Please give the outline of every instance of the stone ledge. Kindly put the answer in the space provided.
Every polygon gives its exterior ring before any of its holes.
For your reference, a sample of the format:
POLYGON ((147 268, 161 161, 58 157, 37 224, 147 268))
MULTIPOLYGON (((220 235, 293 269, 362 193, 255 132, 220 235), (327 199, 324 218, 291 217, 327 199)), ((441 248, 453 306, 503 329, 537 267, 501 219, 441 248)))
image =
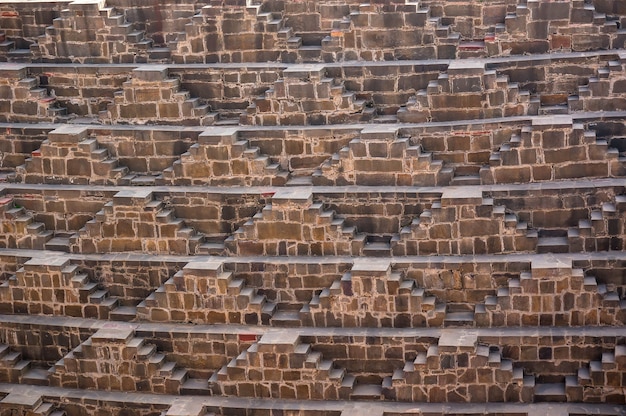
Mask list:
POLYGON ((135 407, 143 405, 162 408, 166 410, 183 400, 193 401, 195 406, 205 406, 212 411, 224 411, 253 408, 261 410, 301 411, 303 415, 350 416, 367 414, 376 415, 387 413, 398 413, 415 416, 425 413, 446 415, 459 414, 471 414, 482 415, 486 413, 503 414, 525 414, 553 416, 560 416, 570 414, 600 414, 609 416, 626 414, 622 407, 611 404, 550 403, 525 403, 521 404, 509 403, 413 403, 358 401, 329 401, 275 400, 226 397, 189 396, 182 400, 180 396, 140 393, 112 392, 93 390, 79 390, 75 389, 0 383, 0 392, 24 395, 45 396, 49 402, 76 403, 89 402, 125 404, 135 407))

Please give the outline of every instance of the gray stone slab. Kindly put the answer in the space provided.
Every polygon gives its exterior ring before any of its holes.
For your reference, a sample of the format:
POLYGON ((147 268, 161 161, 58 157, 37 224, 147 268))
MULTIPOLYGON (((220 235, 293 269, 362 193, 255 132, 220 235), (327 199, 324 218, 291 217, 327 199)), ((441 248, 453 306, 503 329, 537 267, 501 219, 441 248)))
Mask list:
POLYGON ((22 79, 27 77, 28 73, 28 67, 27 65, 11 63, 2 63, 0 66, 0 79, 22 79))
POLYGON ((118 192, 114 195, 113 200, 114 205, 123 206, 137 205, 149 200, 152 198, 152 190, 149 188, 140 187, 142 188, 129 189, 127 190, 122 190, 118 192))
POLYGON ((350 272, 354 275, 380 275, 386 273, 391 267, 391 259, 359 258, 355 258, 350 272))
POLYGON ((471 187, 452 187, 444 190, 441 199, 441 205, 444 206, 473 205, 481 205, 483 199, 481 187, 471 187))
POLYGON ((82 11, 90 10, 97 11, 103 9, 106 5, 106 0, 75 0, 68 4, 70 10, 84 10, 82 11))
POLYGON ((211 272, 214 274, 222 269, 224 263, 224 259, 215 258, 202 261, 194 261, 187 263, 183 268, 184 272, 189 272, 204 273, 211 272))
POLYGON ((198 144, 232 144, 237 140, 238 134, 239 129, 235 127, 215 127, 207 129, 198 136, 198 144))
POLYGON ((55 255, 41 255, 34 257, 24 263, 24 265, 29 266, 44 266, 48 267, 61 268, 65 266, 69 263, 69 259, 67 257, 63 257, 55 255))
POLYGON ((166 416, 204 416, 205 412, 205 405, 200 401, 192 399, 186 400, 175 400, 171 407, 167 410, 166 416))
POLYGON ((572 263, 571 259, 560 258, 550 254, 546 255, 547 256, 532 259, 531 264, 531 273, 533 278, 549 278, 563 275, 565 273, 570 274, 572 270, 572 263))
POLYGON ((361 131, 361 139, 366 140, 393 140, 397 137, 398 131, 398 127, 394 125, 382 124, 374 124, 374 125, 365 127, 361 131))
POLYGON ((481 74, 485 72, 485 63, 484 61, 465 59, 460 60, 456 60, 452 61, 448 67, 447 73, 451 76, 467 76, 472 75, 481 74))
POLYGON ((50 142, 57 143, 78 143, 86 139, 88 135, 88 128, 84 126, 64 125, 49 132, 47 138, 50 142))
POLYGON ((439 339, 438 346, 441 347, 468 348, 475 348, 478 341, 478 332, 473 330, 462 329, 458 329, 452 330, 445 329, 441 331, 441 335, 439 339))
POLYGON ((570 115, 560 115, 551 115, 534 117, 532 120, 532 126, 537 128, 546 127, 558 127, 571 126, 573 123, 573 117, 570 115))
POLYGON ((164 65, 150 65, 133 69, 132 74, 133 78, 139 80, 149 82, 161 81, 167 79, 169 71, 168 66, 164 65))
POLYGON ((320 64, 302 64, 298 65, 291 66, 283 71, 283 78, 289 78, 304 79, 311 78, 320 79, 324 76, 326 69, 326 65, 320 64))
POLYGON ((36 394, 31 394, 27 392, 14 392, 9 394, 0 401, 0 408, 14 407, 17 406, 24 408, 30 409, 34 409, 41 404, 42 400, 41 396, 36 394))
POLYGON ((567 259, 559 258, 553 255, 547 255, 542 257, 533 258, 531 262, 531 267, 533 270, 544 269, 572 269, 572 263, 571 259, 567 259))
POLYGON ((100 329, 96 333, 92 335, 91 339, 93 343, 125 343, 131 339, 134 335, 134 327, 130 325, 121 323, 107 323, 100 329))
POLYGON ((293 188, 282 188, 276 191, 272 198, 272 204, 279 205, 287 205, 291 204, 300 205, 307 205, 311 203, 313 194, 310 188, 293 188))
POLYGON ((266 345, 284 345, 289 346, 296 345, 300 340, 300 334, 296 331, 272 331, 264 334, 258 342, 259 347, 266 345))

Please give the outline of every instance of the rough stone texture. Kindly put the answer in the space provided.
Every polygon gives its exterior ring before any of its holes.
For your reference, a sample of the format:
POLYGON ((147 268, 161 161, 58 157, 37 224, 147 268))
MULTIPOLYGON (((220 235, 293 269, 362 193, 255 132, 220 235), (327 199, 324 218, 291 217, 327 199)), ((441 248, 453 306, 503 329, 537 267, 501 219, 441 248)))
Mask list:
POLYGON ((520 91, 519 84, 509 82, 509 78, 505 76, 499 76, 494 70, 486 70, 483 63, 469 60, 458 60, 452 62, 448 67, 447 73, 441 74, 438 79, 430 82, 425 90, 420 90, 407 103, 406 107, 397 112, 399 121, 404 122, 445 121, 504 117, 528 114, 536 114, 536 106, 531 105, 530 94, 526 91, 520 91))
POLYGON ((102 210, 96 213, 95 219, 88 221, 82 229, 70 238, 70 248, 73 252, 94 253, 99 253, 133 251, 141 251, 186 254, 195 253, 199 246, 204 240, 204 236, 195 232, 193 228, 187 227, 183 221, 175 217, 173 210, 166 208, 162 201, 155 200, 152 191, 139 189, 118 192, 110 203, 105 204, 102 210))
POLYGON ((282 171, 279 164, 273 163, 269 157, 260 153, 260 149, 254 146, 250 146, 247 140, 239 140, 237 129, 231 128, 208 130, 199 135, 197 144, 192 145, 187 152, 183 153, 178 161, 164 170, 162 182, 175 184, 242 185, 252 186, 267 185, 284 185, 288 177, 288 172, 282 171))
POLYGON ((278 191, 272 196, 271 203, 247 222, 229 238, 225 241, 226 247, 231 253, 238 255, 342 255, 359 254, 363 248, 365 235, 357 233, 356 228, 352 226, 344 226, 344 219, 336 218, 333 211, 324 210, 323 204, 313 202, 312 193, 306 189, 300 190, 286 188, 278 191))
POLYGON ((621 1, 431 0, 314 1, 246 0, 174 1, 81 0, 62 2, 2 3, 0 14, 0 415, 273 416, 603 414, 623 414, 626 397, 626 289, 624 156, 626 151, 624 53, 626 9, 621 1))
POLYGON ((165 360, 165 356, 157 352, 154 345, 146 344, 143 339, 134 337, 134 332, 132 328, 121 325, 111 324, 99 330, 88 339, 65 356, 61 361, 56 363, 53 371, 49 377, 51 385, 72 388, 130 391, 149 391, 157 393, 178 394, 186 378, 186 371, 178 368, 165 360))
POLYGON ((35 315, 41 314, 50 315, 71 316, 102 319, 108 319, 110 311, 116 307, 118 303, 117 298, 109 297, 108 291, 100 289, 97 283, 90 281, 88 275, 80 272, 78 266, 70 264, 68 258, 48 257, 29 260, 11 277, 0 286, 0 307, 4 313, 25 313, 35 315))
POLYGON ((213 123, 215 115, 209 114, 210 107, 197 98, 191 98, 189 92, 180 89, 180 80, 168 77, 168 70, 166 66, 154 65, 146 68, 140 68, 133 70, 132 79, 122 84, 122 90, 115 92, 113 102, 107 106, 107 110, 101 113, 101 119, 115 123, 121 122, 142 124, 147 122, 158 123, 174 123, 198 125, 208 125, 213 123))

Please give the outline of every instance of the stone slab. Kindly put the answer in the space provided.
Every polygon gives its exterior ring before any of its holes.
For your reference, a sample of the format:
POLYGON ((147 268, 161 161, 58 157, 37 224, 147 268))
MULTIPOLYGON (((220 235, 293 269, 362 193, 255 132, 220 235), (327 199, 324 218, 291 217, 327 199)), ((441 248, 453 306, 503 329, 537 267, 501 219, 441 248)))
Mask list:
POLYGON ((85 126, 64 125, 49 132, 47 138, 50 142, 57 143, 71 143, 75 144, 86 139, 88 135, 88 130, 85 126))
POLYGON ((365 127, 361 131, 361 139, 366 140, 384 140, 386 139, 393 140, 397 137, 398 131, 398 127, 391 125, 379 124, 381 125, 374 125, 365 127))
POLYGON ((0 64, 0 79, 22 79, 27 77, 28 71, 28 67, 25 65, 9 63, 0 64))
POLYGON ((301 65, 294 65, 287 68, 283 72, 283 77, 286 78, 304 79, 313 78, 321 79, 323 77, 326 70, 326 66, 321 64, 303 64, 301 65))
POLYGON ((451 62, 448 67, 447 72, 449 76, 467 76, 479 74, 483 74, 485 71, 485 67, 484 63, 480 61, 463 59, 464 60, 456 60, 451 62))
POLYGON ((280 189, 273 195, 272 200, 272 204, 280 206, 293 204, 298 205, 309 205, 312 201, 312 190, 309 188, 288 188, 284 189, 280 189))
POLYGON ((69 6, 70 10, 81 10, 85 11, 87 10, 94 11, 98 11, 102 9, 106 6, 106 0, 76 0, 71 2, 68 6, 69 6))
POLYGON ((69 263, 69 259, 66 257, 61 257, 54 255, 47 256, 43 255, 32 258, 24 263, 25 266, 44 266, 49 267, 60 268, 65 267, 69 263))
POLYGON ((571 259, 563 259, 548 255, 547 257, 533 258, 531 261, 531 273, 533 278, 542 278, 559 276, 565 273, 571 273, 572 267, 572 263, 571 259))
POLYGON ((235 127, 217 127, 208 129, 201 133, 198 137, 198 144, 207 144, 211 145, 220 144, 233 144, 237 140, 238 134, 239 129, 235 127))
POLYGON ((468 349, 473 349, 476 347, 478 340, 478 334, 476 331, 466 330, 462 331, 456 330, 442 330, 438 344, 439 348, 468 349))
POLYGON ((132 73, 133 79, 149 82, 153 82, 160 81, 164 80, 168 78, 168 66, 164 65, 149 65, 151 66, 142 67, 133 69, 132 73))
POLYGON ((540 116, 532 118, 532 126, 538 128, 571 126, 573 123, 573 119, 571 115, 549 115, 547 116, 540 116))
POLYGON ((14 392, 10 393, 0 401, 0 408, 4 408, 18 406, 23 408, 34 409, 41 404, 42 400, 40 395, 34 394, 27 392, 14 392))
POLYGON ((202 416, 206 413, 205 406, 202 402, 195 400, 176 400, 167 411, 166 416, 202 416))
POLYGON ((387 259, 359 258, 355 258, 351 271, 352 275, 380 275, 386 273, 390 269, 391 265, 391 261, 387 259))
POLYGON ((444 206, 473 205, 481 205, 483 198, 481 189, 477 187, 460 187, 456 188, 444 189, 441 199, 441 205, 444 206))
POLYGON ((138 203, 142 203, 151 199, 152 197, 152 191, 148 189, 134 189, 130 190, 123 190, 114 195, 113 200, 114 205, 122 206, 126 206, 137 205, 138 203))
POLYGON ((261 337, 258 342, 258 348, 259 352, 279 352, 283 353, 293 351, 295 347, 300 341, 300 335, 295 331, 282 331, 280 332, 268 332, 261 337))
POLYGON ((206 274, 214 274, 221 270, 223 266, 224 260, 222 259, 211 259, 204 261, 196 261, 190 262, 185 265, 183 269, 186 272, 206 274))
POLYGON ((94 334, 91 337, 92 342, 101 343, 125 343, 131 339, 134 335, 134 328, 131 326, 118 323, 107 323, 100 329, 94 334))

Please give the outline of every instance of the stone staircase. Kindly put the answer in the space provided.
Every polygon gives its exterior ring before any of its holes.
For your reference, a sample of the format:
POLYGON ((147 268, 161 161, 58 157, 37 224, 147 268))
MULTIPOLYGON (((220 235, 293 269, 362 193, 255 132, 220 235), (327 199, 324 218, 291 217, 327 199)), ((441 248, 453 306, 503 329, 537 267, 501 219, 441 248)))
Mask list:
POLYGON ((282 125, 331 124, 365 122, 374 118, 376 109, 366 107, 366 102, 358 98, 354 92, 347 91, 343 82, 328 76, 324 64, 305 64, 287 67, 283 72, 283 78, 279 80, 261 96, 255 98, 241 119, 242 124, 257 125, 282 125))
POLYGON ((171 405, 167 411, 163 411, 159 416, 219 416, 219 414, 207 411, 207 406, 202 403, 200 403, 193 401, 185 401, 181 400, 177 402, 176 401, 171 405))
POLYGON ((50 370, 50 385, 77 388, 96 388, 112 391, 150 391, 163 394, 179 394, 181 387, 187 378, 187 371, 176 366, 175 362, 167 361, 165 354, 157 351, 156 345, 147 343, 144 338, 134 337, 134 330, 128 327, 120 326, 108 326, 100 329, 88 339, 75 348, 56 363, 50 370), (106 379, 106 385, 100 386, 90 385, 90 379, 83 376, 94 373, 106 379))
POLYGON ((374 2, 360 4, 351 11, 348 21, 342 24, 347 28, 343 37, 351 41, 343 41, 343 48, 349 51, 345 54, 350 59, 388 60, 387 54, 398 54, 405 59, 447 59, 455 57, 462 37, 440 16, 433 16, 430 7, 421 7, 421 3, 416 0, 396 3, 382 4, 374 2))
POLYGON ((209 106, 203 103, 201 99, 192 97, 189 92, 181 89, 181 81, 177 78, 170 77, 168 67, 161 65, 151 65, 132 70, 132 79, 123 83, 123 89, 114 93, 114 102, 107 105, 107 110, 100 113, 100 120, 105 123, 116 124, 121 123, 128 124, 163 123, 167 122, 188 125, 213 125, 218 118, 218 114, 212 112, 209 106))
POLYGON ((289 178, 289 172, 282 170, 279 164, 273 162, 269 156, 261 153, 261 149, 256 146, 251 146, 248 140, 238 139, 238 128, 222 127, 216 127, 205 131, 199 135, 197 143, 192 145, 172 166, 164 170, 161 178, 157 178, 158 184, 189 185, 230 186, 234 185, 245 186, 283 186, 289 178))
MULTIPOLYGON (((616 60, 609 61, 604 67, 598 68, 596 76, 589 78, 587 84, 578 86, 578 101, 573 109, 576 111, 601 111, 608 102, 616 110, 624 110, 626 107, 622 99, 624 92, 626 92, 626 73, 623 68, 626 63, 626 55, 623 53, 618 53, 616 60)), ((623 35, 626 39, 626 30, 623 35)))
POLYGON ((267 300, 265 295, 258 293, 256 288, 246 286, 245 280, 236 278, 232 272, 223 270, 223 260, 217 260, 191 262, 169 279, 159 288, 138 305, 137 310, 139 319, 156 322, 170 322, 174 321, 213 324, 223 323, 256 325, 262 323, 267 325, 275 311, 276 305, 272 302, 267 300), (187 300, 192 295, 194 300, 191 305, 187 300))
POLYGON ((365 234, 359 234, 354 226, 347 226, 344 219, 335 217, 334 211, 326 211, 322 203, 313 202, 313 196, 309 189, 284 188, 274 193, 270 203, 229 237, 225 240, 225 246, 230 253, 238 255, 277 255, 281 256, 302 255, 348 255, 361 252, 365 243, 365 234))
POLYGON ((13 196, 8 195, 0 198, 0 203, 1 221, 5 232, 0 241, 3 246, 7 248, 16 248, 44 250, 68 251, 67 244, 67 234, 62 232, 57 233, 45 229, 45 224, 36 221, 34 215, 23 207, 15 203, 13 196))
POLYGON ((438 79, 429 82, 427 89, 418 91, 397 113, 398 121, 409 123, 419 123, 429 121, 439 122, 472 119, 484 119, 536 114, 539 108, 537 101, 532 101, 529 92, 521 91, 518 84, 510 82, 507 75, 498 75, 495 70, 487 70, 483 62, 472 60, 456 60, 449 64, 446 72, 439 75, 438 79))
MULTIPOLYGON (((100 14, 105 20, 110 29, 111 35, 123 36, 124 40, 125 49, 117 50, 117 54, 136 52, 138 56, 143 56, 147 62, 168 62, 170 56, 168 49, 156 48, 153 47, 153 40, 147 37, 145 31, 136 30, 133 23, 128 22, 124 13, 113 7, 105 7, 100 10, 100 14), (164 54, 157 58, 157 53, 164 54)), ((124 62, 124 58, 120 56, 118 64, 124 62)), ((118 42, 115 47, 122 47, 118 42)))
POLYGON ((57 407, 52 403, 43 400, 42 396, 38 396, 35 394, 30 394, 19 392, 11 392, 4 397, 0 402, 0 414, 4 415, 35 416, 66 416, 66 412, 62 410, 57 410, 57 407))
POLYGON ((0 54, 5 55, 7 56, 7 60, 8 62, 8 57, 11 52, 12 51, 16 50, 16 43, 13 41, 7 38, 6 33, 5 31, 0 30, 0 54))
POLYGON ((128 308, 123 308, 114 315, 112 314, 120 307, 118 297, 110 296, 108 290, 102 288, 100 284, 92 281, 86 273, 81 273, 78 266, 70 263, 69 259, 62 257, 43 257, 29 259, 17 270, 15 274, 0 284, 0 309, 6 313, 25 313, 33 315, 51 315, 103 319, 115 318, 119 320, 131 320, 135 317, 128 308), (19 303, 26 300, 27 304, 19 303))
POLYGON ((524 51, 535 53, 544 53, 562 50, 581 51, 604 49, 610 49, 616 45, 623 44, 624 36, 623 30, 619 29, 620 21, 614 16, 609 18, 606 14, 596 11, 594 4, 583 1, 559 2, 519 1, 514 10, 506 14, 504 22, 496 25, 494 37, 490 49, 490 55, 518 54, 524 51), (576 25, 577 30, 573 32, 568 30, 572 25, 576 25))
POLYGON ((302 343, 297 333, 267 333, 214 374, 208 382, 213 394, 244 397, 256 396, 256 397, 304 399, 348 399, 353 390, 355 377, 346 373, 345 369, 336 368, 332 360, 324 359, 320 352, 312 351, 310 344, 302 343), (256 371, 264 371, 264 383, 250 383, 244 381, 253 381, 256 371), (297 388, 305 384, 310 385, 310 389, 297 388), (285 377, 285 372, 292 375, 285 377))
POLYGON ((487 296, 484 303, 476 305, 475 321, 477 326, 486 327, 511 326, 571 326, 594 325, 620 325, 623 318, 623 309, 625 305, 612 285, 598 284, 596 278, 585 274, 582 269, 572 268, 572 264, 561 261, 557 262, 539 259, 533 259, 530 272, 521 272, 518 277, 508 279, 507 286, 498 288, 496 294, 487 296), (598 314, 599 309, 607 313, 598 314), (518 313, 509 313, 514 310, 518 313))
POLYGON ((590 361, 588 367, 581 367, 575 376, 569 376, 566 385, 566 390, 568 401, 584 401, 603 400, 603 397, 608 397, 607 401, 612 401, 611 395, 618 396, 623 393, 626 386, 621 376, 626 366, 626 345, 619 344, 615 346, 613 350, 603 351, 599 360, 590 361))
POLYGON ((8 110, 4 112, 2 119, 9 122, 40 122, 45 121, 52 122, 67 121, 66 108, 61 105, 53 91, 41 86, 40 76, 30 74, 26 66, 17 64, 2 69, 3 80, 0 83, 3 87, 3 100, 11 100, 8 110))
POLYGON ((509 397, 515 397, 517 402, 532 402, 535 388, 535 376, 525 376, 522 368, 514 367, 512 360, 503 358, 499 347, 479 344, 475 334, 469 333, 460 336, 448 331, 440 337, 437 344, 432 344, 424 351, 419 351, 414 360, 407 361, 402 369, 397 369, 392 376, 383 380, 383 393, 386 398, 392 398, 401 401, 424 402, 445 401, 452 402, 455 398, 470 393, 473 402, 503 401, 505 387, 509 397), (460 382, 465 378, 468 370, 482 375, 464 383, 468 389, 457 390, 457 384, 451 382, 447 388, 439 389, 436 384, 430 381, 445 377, 460 382))
POLYGON ((351 271, 346 273, 329 287, 314 295, 310 302, 301 309, 300 317, 304 326, 323 327, 393 327, 397 328, 408 327, 440 327, 443 323, 446 307, 445 303, 441 303, 433 296, 426 295, 424 288, 418 288, 414 280, 405 278, 401 272, 393 272, 390 260, 357 258, 354 262, 351 271), (391 297, 395 302, 388 302, 391 297))
MULTIPOLYGON (((579 220, 577 226, 569 228, 562 244, 565 248, 566 243, 570 252, 584 251, 588 252, 597 251, 624 250, 624 242, 621 236, 623 232, 622 216, 622 212, 626 211, 626 195, 616 195, 613 201, 609 201, 601 203, 599 208, 591 210, 589 218, 579 220)), ((564 248, 562 252, 568 252, 564 248)))
POLYGON ((99 148, 96 139, 88 137, 88 128, 65 125, 49 132, 47 140, 43 141, 40 149, 32 152, 30 158, 25 159, 25 164, 16 168, 16 180, 28 183, 73 184, 81 185, 90 184, 112 185, 117 184, 118 180, 127 174, 128 170, 126 167, 120 167, 116 158, 112 158, 106 148, 99 148))
POLYGON ((515 214, 507 213, 504 206, 494 205, 493 198, 483 198, 481 189, 471 188, 445 189, 440 200, 433 202, 430 208, 425 210, 407 226, 403 228, 392 242, 393 255, 425 255, 437 253, 458 254, 489 254, 516 251, 535 251, 537 243, 537 233, 528 227, 527 222, 519 221, 515 214))
POLYGON ((66 58, 79 63, 144 63, 151 62, 164 63, 169 62, 170 52, 168 48, 154 47, 152 39, 148 38, 144 30, 137 30, 135 24, 127 21, 125 14, 116 7, 107 7, 105 0, 82 0, 68 3, 68 8, 61 10, 60 15, 52 21, 52 25, 46 28, 45 34, 39 37, 36 54, 39 58, 50 59, 66 58))
POLYGON ((531 126, 522 126, 520 134, 512 134, 510 140, 502 145, 499 150, 491 155, 488 166, 481 168, 480 175, 482 182, 487 184, 570 179, 586 177, 609 177, 621 175, 623 159, 619 155, 619 151, 609 146, 607 140, 597 138, 595 131, 585 129, 583 124, 574 122, 571 116, 567 115, 550 116, 533 118, 531 126))
POLYGON ((173 209, 168 208, 163 202, 155 199, 152 191, 148 189, 138 189, 136 190, 120 191, 114 196, 112 201, 105 204, 102 210, 98 212, 93 220, 88 221, 82 229, 70 238, 70 251, 76 253, 104 253, 124 251, 137 251, 159 253, 194 254, 205 241, 204 235, 187 226, 183 220, 176 217, 173 209))
MULTIPOLYGON (((47 385, 47 378, 42 378, 42 369, 35 366, 31 360, 24 359, 21 352, 12 351, 8 344, 0 344, 0 381, 6 383, 18 383, 42 385, 47 385)), ((43 370, 45 375, 46 370, 43 370)))
POLYGON ((187 63, 244 62, 252 60, 264 61, 271 61, 296 62, 297 58, 291 57, 293 46, 300 42, 294 35, 293 30, 285 25, 282 11, 276 10, 266 11, 263 3, 257 4, 242 4, 237 5, 215 4, 205 5, 192 16, 184 31, 176 34, 176 38, 171 41, 168 46, 172 51, 172 58, 174 62, 187 63), (207 28, 218 28, 222 29, 208 37, 204 37, 207 28))
POLYGON ((354 185, 377 186, 437 186, 449 184, 452 176, 452 170, 444 167, 442 160, 433 160, 432 153, 424 152, 421 146, 412 144, 410 137, 401 137, 396 126, 372 125, 362 129, 360 135, 349 142, 348 146, 344 147, 321 165, 320 169, 313 173, 313 186, 326 186, 333 185, 337 186, 354 185))

